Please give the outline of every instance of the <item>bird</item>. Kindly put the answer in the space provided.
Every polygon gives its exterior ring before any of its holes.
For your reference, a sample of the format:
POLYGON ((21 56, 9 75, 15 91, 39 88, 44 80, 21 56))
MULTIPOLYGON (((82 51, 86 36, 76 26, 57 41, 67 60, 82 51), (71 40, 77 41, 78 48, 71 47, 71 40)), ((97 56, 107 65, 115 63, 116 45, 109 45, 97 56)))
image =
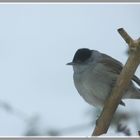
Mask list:
MULTIPOLYGON (((78 92, 83 98, 86 102, 93 106, 97 108, 103 108, 105 102, 111 93, 112 90, 121 71, 123 67, 123 64, 117 60, 106 54, 100 52, 96 50, 92 50, 87 48, 79 48, 74 55, 72 62, 66 64, 72 66, 74 71, 73 76, 74 84, 78 92)), ((140 89, 133 83, 135 82, 139 87, 140 85, 140 79, 135 75, 134 74, 129 85, 122 97, 121 101, 120 100, 120 105, 126 106, 125 105, 125 104, 122 100, 125 99, 140 99, 140 89)))

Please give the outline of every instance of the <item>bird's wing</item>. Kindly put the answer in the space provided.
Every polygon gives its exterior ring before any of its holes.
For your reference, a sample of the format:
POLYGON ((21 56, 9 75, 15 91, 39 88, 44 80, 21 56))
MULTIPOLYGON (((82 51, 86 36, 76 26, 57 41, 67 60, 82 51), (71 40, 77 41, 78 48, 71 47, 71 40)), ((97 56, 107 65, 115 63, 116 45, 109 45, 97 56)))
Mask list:
MULTIPOLYGON (((121 63, 115 59, 107 55, 102 53, 102 57, 103 59, 99 61, 110 68, 110 71, 117 73, 115 74, 120 74, 121 71, 123 67, 122 63, 121 63)), ((132 78, 133 82, 134 80, 140 87, 140 79, 136 76, 134 75, 132 78)))
POLYGON ((136 76, 134 75, 132 79, 140 86, 140 79, 136 76))

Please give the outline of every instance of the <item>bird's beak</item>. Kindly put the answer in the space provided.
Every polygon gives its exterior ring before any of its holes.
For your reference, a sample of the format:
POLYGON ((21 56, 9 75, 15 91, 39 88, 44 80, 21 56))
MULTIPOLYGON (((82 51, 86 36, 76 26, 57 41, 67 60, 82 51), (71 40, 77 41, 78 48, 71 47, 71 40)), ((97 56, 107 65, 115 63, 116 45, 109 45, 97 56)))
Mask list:
POLYGON ((65 65, 74 65, 76 63, 72 62, 70 62, 65 65))

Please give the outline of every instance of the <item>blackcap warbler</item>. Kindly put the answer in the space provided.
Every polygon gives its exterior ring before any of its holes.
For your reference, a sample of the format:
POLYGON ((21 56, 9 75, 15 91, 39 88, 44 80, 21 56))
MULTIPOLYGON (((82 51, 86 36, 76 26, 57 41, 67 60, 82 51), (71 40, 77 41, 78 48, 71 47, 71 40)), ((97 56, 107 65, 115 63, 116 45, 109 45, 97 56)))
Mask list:
MULTIPOLYGON (((107 98, 111 93, 111 91, 117 79, 117 78, 121 71, 123 66, 120 62, 109 56, 100 52, 95 50, 91 50, 86 48, 81 48, 83 49, 78 49, 75 54, 72 62, 66 64, 68 65, 72 65, 73 67, 74 72, 73 77, 75 86, 80 95, 84 98, 85 101, 92 105, 96 107, 103 107, 104 103, 107 98)), ((136 82, 140 87, 140 79, 134 75, 131 82, 130 82, 129 86, 123 96, 122 99, 140 99, 140 90, 134 85, 132 81, 136 82)), ((123 101, 121 99, 120 105, 125 105, 123 101)))

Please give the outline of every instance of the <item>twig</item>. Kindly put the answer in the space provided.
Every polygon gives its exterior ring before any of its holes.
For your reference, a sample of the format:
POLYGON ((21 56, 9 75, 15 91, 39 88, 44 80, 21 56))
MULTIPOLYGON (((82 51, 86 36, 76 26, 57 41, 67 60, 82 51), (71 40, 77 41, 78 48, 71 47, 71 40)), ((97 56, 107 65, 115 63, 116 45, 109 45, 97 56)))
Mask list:
POLYGON ((138 136, 140 136, 140 131, 138 131, 138 136))
POLYGON ((102 112, 99 118, 98 117, 98 122, 92 134, 92 136, 97 136, 106 133, 110 125, 111 121, 120 101, 128 86, 138 66, 140 62, 140 40, 133 40, 123 28, 121 28, 117 30, 123 38, 128 44, 129 45, 129 49, 131 49, 133 50, 128 59, 120 74, 117 79, 117 81, 113 89, 112 88, 112 93, 108 99, 106 101, 102 112))
POLYGON ((129 35, 123 28, 119 28, 118 31, 122 37, 126 42, 126 43, 130 45, 134 40, 129 36, 129 35))

